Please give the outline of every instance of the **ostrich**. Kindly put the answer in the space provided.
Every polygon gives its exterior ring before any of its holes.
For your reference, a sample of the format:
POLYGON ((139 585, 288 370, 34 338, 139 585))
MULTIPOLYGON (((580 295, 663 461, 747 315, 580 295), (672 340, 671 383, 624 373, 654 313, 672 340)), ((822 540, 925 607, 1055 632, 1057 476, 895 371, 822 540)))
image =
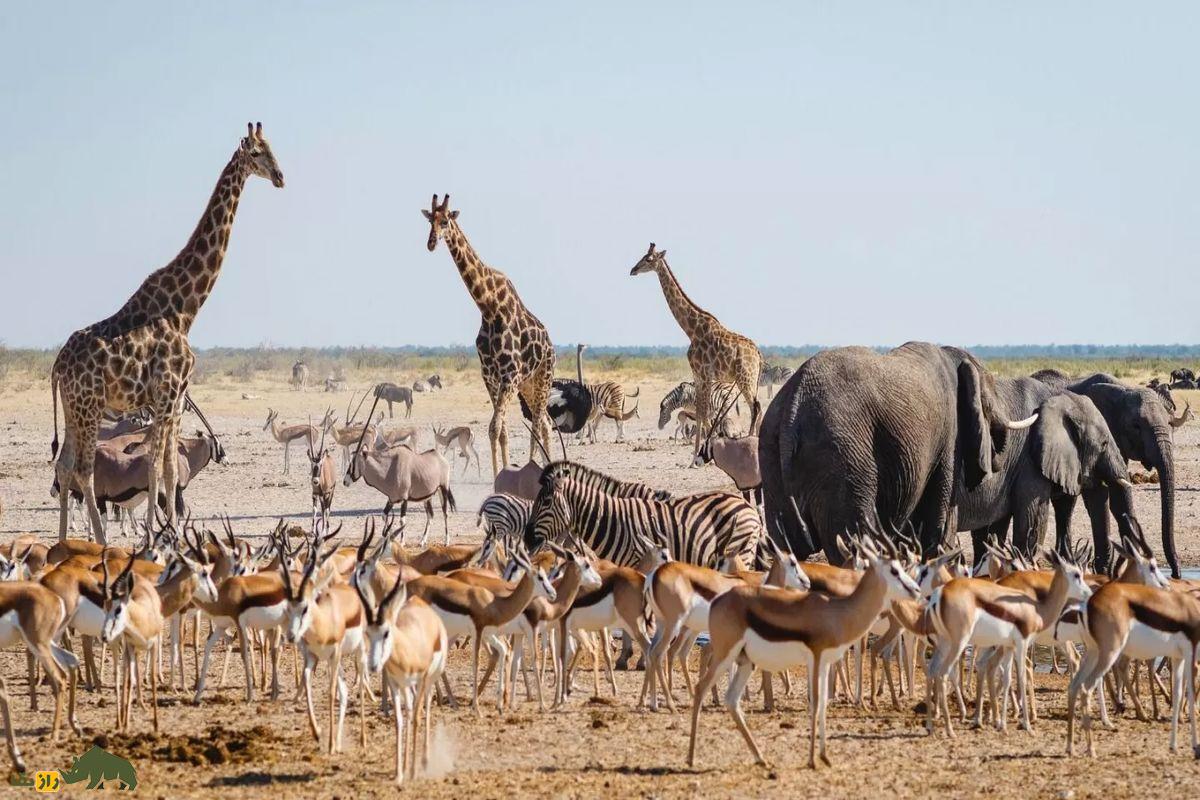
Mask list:
MULTIPOLYGON (((555 378, 552 387, 547 406, 547 412, 555 429, 565 434, 576 433, 584 427, 591 413, 593 403, 591 394, 583 381, 582 362, 581 355, 584 345, 580 344, 577 348, 577 380, 555 378)), ((520 398, 521 411, 526 420, 532 420, 532 416, 524 398, 520 398)))

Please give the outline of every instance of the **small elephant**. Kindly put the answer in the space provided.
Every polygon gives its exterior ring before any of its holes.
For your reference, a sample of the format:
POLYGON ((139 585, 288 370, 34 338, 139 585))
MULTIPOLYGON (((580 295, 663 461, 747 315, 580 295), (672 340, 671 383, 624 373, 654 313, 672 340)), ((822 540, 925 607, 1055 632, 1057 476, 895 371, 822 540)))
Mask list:
MULTIPOLYGON (((1175 415, 1162 396, 1155 389, 1127 386, 1111 375, 1100 372, 1074 381, 1058 371, 1046 370, 1032 376, 1053 387, 1085 395, 1091 399, 1105 419, 1124 459, 1138 461, 1147 469, 1157 469, 1159 476, 1162 540, 1165 559, 1170 567, 1172 576, 1178 578, 1181 574, 1174 541, 1174 513, 1176 482, 1173 447, 1173 429, 1185 423, 1191 417, 1188 411, 1175 415)), ((1096 494, 1090 500, 1097 508, 1088 507, 1094 523, 1102 522, 1107 525, 1107 515, 1103 513, 1109 498, 1096 494)), ((1088 504, 1089 496, 1085 491, 1084 498, 1088 504)))
MULTIPOLYGON (((1011 517, 1014 543, 1027 556, 1042 546, 1050 505, 1054 505, 1056 520, 1056 551, 1068 552, 1070 517, 1079 494, 1107 499, 1123 533, 1133 535, 1129 519, 1132 515, 1132 485, 1128 478, 1126 464, 1103 416, 1089 398, 1066 391, 1047 396, 1036 408, 1038 418, 1019 445, 1015 439, 1009 444, 1016 449, 1006 471, 992 475, 974 492, 967 494, 959 504, 959 528, 972 530, 976 562, 982 557, 986 538, 1002 541, 1011 517)), ((1107 507, 1103 507, 1104 520, 1093 519, 1097 569, 1106 569, 1109 549, 1107 507)), ((997 382, 1001 395, 1012 395, 1004 389, 1018 386, 1025 398, 1054 390, 1028 378, 997 382)))

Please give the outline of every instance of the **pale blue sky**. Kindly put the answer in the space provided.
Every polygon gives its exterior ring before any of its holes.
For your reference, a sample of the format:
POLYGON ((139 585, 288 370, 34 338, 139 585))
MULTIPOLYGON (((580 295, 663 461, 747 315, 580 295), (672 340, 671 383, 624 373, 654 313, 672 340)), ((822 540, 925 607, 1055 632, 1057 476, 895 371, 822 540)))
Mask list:
POLYGON ((115 311, 146 274, 171 259, 185 241, 248 120, 261 120, 287 178, 283 191, 255 179, 244 196, 221 279, 193 329, 194 345, 440 344, 473 342, 479 319, 445 249, 425 251, 428 226, 419 213, 433 192, 450 192, 464 229, 486 261, 507 272, 558 343, 675 344, 684 342, 652 277, 627 275, 651 239, 660 245, 692 298, 762 344, 889 344, 917 338, 953 343, 1194 342, 1200 339, 1200 202, 1199 5, 1192 3, 458 3, 435 3, 6 3, 0 11, 0 263, 0 339, 10 345, 55 346, 74 329, 115 311))

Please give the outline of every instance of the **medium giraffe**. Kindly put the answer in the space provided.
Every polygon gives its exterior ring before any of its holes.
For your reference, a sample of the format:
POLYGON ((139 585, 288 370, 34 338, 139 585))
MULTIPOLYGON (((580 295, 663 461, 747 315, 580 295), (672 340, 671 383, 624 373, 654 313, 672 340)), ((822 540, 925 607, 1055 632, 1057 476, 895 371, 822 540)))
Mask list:
POLYGON ((657 251, 652 242, 647 252, 631 270, 631 276, 653 271, 657 274, 666 300, 678 323, 690 340, 687 357, 695 378, 697 423, 695 438, 696 453, 711 419, 714 390, 721 384, 735 384, 751 408, 750 433, 756 433, 761 408, 756 396, 762 364, 762 355, 753 341, 724 327, 715 316, 696 305, 683 291, 667 263, 665 250, 657 251))
MULTIPOLYGON (((152 415, 148 484, 148 525, 154 522, 159 477, 161 473, 165 498, 175 496, 177 458, 163 458, 164 453, 175 453, 183 399, 195 360, 187 333, 218 278, 241 193, 250 173, 268 179, 279 188, 285 181, 259 124, 248 126, 248 133, 225 167, 197 227, 178 257, 150 275, 115 315, 73 333, 56 356, 51 375, 55 428, 52 452, 58 456, 56 471, 60 486, 75 485, 83 494, 97 539, 105 544, 104 526, 96 505, 93 482, 94 456, 100 417, 106 408, 121 412, 147 408, 152 415), (59 453, 57 414, 59 396, 63 405, 65 428, 63 446, 59 453)), ((69 490, 60 493, 60 540, 66 539, 69 490)), ((168 519, 174 518, 174 503, 167 503, 168 519)))
POLYGON ((483 379, 494 407, 489 429, 493 475, 497 474, 501 466, 508 465, 506 408, 518 392, 535 416, 531 430, 530 458, 539 451, 539 439, 544 453, 549 451, 549 421, 546 410, 554 374, 555 352, 545 327, 525 306, 508 277, 482 261, 463 233, 457 221, 459 212, 448 208, 448 194, 439 205, 434 193, 431 208, 422 212, 431 225, 427 246, 432 253, 440 239, 445 241, 463 281, 483 316, 476 340, 483 379))

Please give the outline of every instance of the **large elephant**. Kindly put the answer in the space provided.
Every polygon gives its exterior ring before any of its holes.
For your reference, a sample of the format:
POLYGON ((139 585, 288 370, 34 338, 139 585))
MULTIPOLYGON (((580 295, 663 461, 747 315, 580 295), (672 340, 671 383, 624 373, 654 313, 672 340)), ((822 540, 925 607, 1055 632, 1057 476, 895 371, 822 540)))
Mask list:
MULTIPOLYGON (((1074 380, 1055 370, 1045 370, 1032 376, 1053 387, 1088 396, 1103 415, 1124 458, 1141 462, 1146 469, 1158 469, 1161 503, 1161 525, 1164 556, 1175 578, 1181 575, 1173 532, 1176 475, 1174 463, 1172 429, 1184 422, 1184 415, 1175 418, 1154 389, 1127 386, 1111 375, 1100 373, 1074 380)), ((1095 524, 1099 521, 1107 522, 1107 497, 1084 493, 1085 504, 1095 524)))
MULTIPOLYGON (((982 556, 984 540, 990 536, 1002 540, 1011 519, 1015 545, 1027 554, 1042 546, 1051 503, 1056 511, 1056 550, 1067 552, 1070 514, 1077 496, 1108 498, 1123 534, 1134 535, 1126 515, 1132 516, 1132 489, 1125 462, 1103 416, 1089 398, 1053 388, 1033 378, 996 379, 997 394, 1010 418, 1035 413, 1039 418, 1028 431, 1011 434, 999 469, 970 491, 960 486, 957 501, 959 530, 972 530, 976 561, 982 556)), ((1092 517, 1097 571, 1107 569, 1109 525, 1106 505, 1103 519, 1092 517)))
POLYGON ((972 489, 998 468, 1011 430, 1029 427, 1035 418, 1012 422, 996 397, 994 378, 975 358, 962 349, 910 342, 883 355, 859 346, 821 352, 807 361, 774 397, 762 421, 759 455, 767 520, 781 527, 799 557, 822 549, 834 564, 842 560, 835 543, 838 534, 877 525, 898 528, 911 521, 926 548, 931 549, 955 528, 952 507, 955 485, 960 479, 972 489), (809 541, 791 508, 793 501, 814 540, 809 541))

